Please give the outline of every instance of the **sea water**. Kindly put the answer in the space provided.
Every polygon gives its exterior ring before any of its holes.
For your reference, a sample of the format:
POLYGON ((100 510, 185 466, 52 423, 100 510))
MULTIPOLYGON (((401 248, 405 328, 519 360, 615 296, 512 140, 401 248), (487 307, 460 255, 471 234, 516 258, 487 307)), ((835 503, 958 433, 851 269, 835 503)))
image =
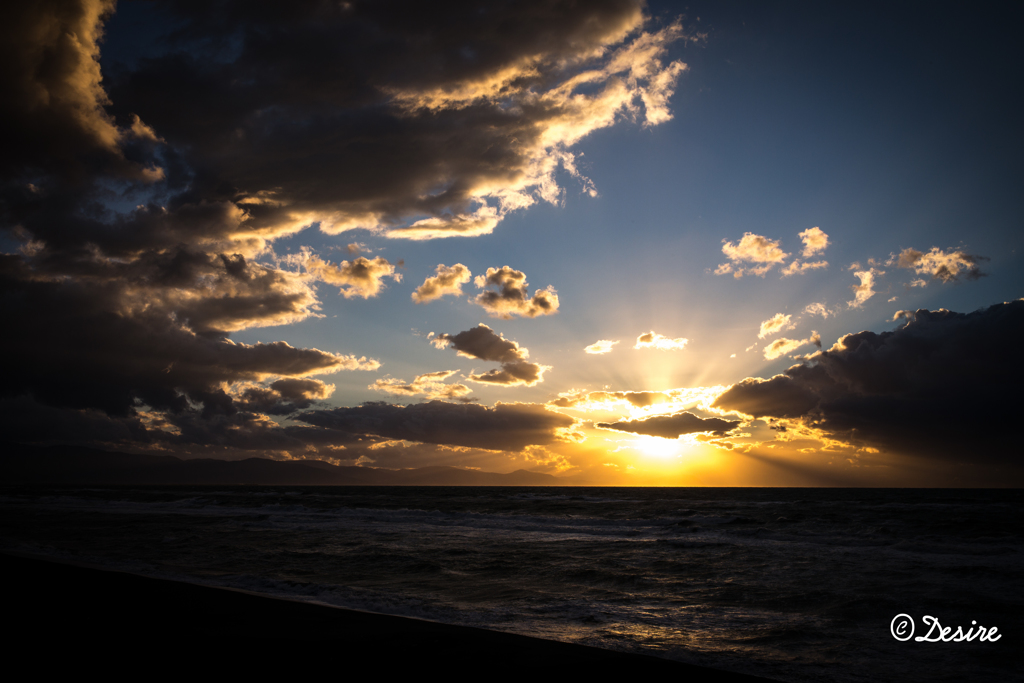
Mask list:
POLYGON ((151 576, 245 589, 278 596, 648 654, 787 681, 1011 681, 1024 671, 1024 544, 1024 491, 995 490, 390 487, 39 487, 0 489, 0 548, 80 561, 151 576), (999 639, 919 643, 930 623, 927 616, 945 628, 996 627, 999 639), (915 636, 903 641, 893 623, 902 614, 916 625, 915 636))

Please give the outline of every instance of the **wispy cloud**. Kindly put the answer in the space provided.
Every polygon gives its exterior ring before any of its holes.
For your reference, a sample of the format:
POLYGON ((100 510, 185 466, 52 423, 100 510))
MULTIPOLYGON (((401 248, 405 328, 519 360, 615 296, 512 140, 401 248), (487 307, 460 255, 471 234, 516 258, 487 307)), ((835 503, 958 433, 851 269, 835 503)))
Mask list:
POLYGON ((621 343, 617 340, 615 341, 609 340, 600 340, 584 348, 584 351, 589 354, 597 355, 610 353, 613 349, 614 345, 621 343))
POLYGON ((369 389, 402 396, 412 396, 423 395, 429 399, 461 399, 473 391, 463 384, 447 384, 443 381, 458 373, 456 370, 446 370, 418 375, 412 382, 408 383, 401 379, 387 378, 379 379, 369 386, 369 389))
POLYGON ((759 329, 758 338, 762 339, 769 335, 784 331, 795 327, 791 320, 791 315, 781 313, 777 313, 769 319, 762 322, 759 329))
POLYGON ((796 340, 784 338, 777 339, 764 348, 763 352, 764 358, 768 360, 773 360, 807 345, 813 344, 820 348, 821 346, 821 339, 817 332, 813 332, 808 338, 801 340, 796 340))

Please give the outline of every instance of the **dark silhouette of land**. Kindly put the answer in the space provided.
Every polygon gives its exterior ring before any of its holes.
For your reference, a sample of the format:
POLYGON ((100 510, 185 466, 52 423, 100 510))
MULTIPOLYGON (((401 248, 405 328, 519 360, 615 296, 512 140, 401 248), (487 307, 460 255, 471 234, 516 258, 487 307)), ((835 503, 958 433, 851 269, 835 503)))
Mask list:
POLYGON ((332 485, 353 486, 363 485, 464 486, 531 486, 564 485, 570 482, 545 474, 523 470, 502 474, 439 466, 397 470, 350 466, 337 466, 321 460, 303 460, 281 461, 259 458, 231 461, 206 458, 185 460, 174 456, 112 452, 73 446, 54 446, 42 448, 9 444, 0 458, 0 483, 7 485, 41 484, 82 485, 279 485, 302 486, 332 485))

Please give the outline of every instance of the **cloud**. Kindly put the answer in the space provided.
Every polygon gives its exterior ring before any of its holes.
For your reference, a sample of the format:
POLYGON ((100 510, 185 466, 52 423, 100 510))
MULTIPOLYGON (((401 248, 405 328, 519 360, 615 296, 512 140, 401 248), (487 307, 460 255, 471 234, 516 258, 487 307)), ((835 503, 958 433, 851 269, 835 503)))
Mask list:
POLYGON ((218 3, 216 12, 180 3, 171 6, 159 56, 122 66, 127 72, 110 85, 114 112, 138 112, 192 168, 204 169, 195 186, 201 194, 232 186, 251 196, 274 191, 274 204, 251 204, 251 226, 258 232, 290 231, 316 222, 331 235, 361 227, 396 238, 421 239, 488 234, 510 212, 541 201, 559 203, 563 193, 556 180, 560 170, 579 177, 571 149, 582 137, 626 119, 654 126, 672 118, 667 104, 686 65, 663 61, 671 44, 688 37, 678 23, 648 32, 641 2, 598 2, 574 6, 535 1, 476 13, 457 7, 435 7, 426 15, 413 3, 349 6, 323 2, 286 4, 266 13, 244 3, 218 3), (229 61, 218 51, 230 41, 234 51, 229 61), (224 97, 197 98, 196 93, 230 93, 224 97))
POLYGON ((308 408, 316 401, 328 398, 333 392, 336 386, 313 379, 281 379, 264 386, 254 385, 240 386, 240 395, 236 402, 238 408, 252 412, 280 415, 284 415, 308 408))
POLYGON ((873 267, 866 270, 858 270, 854 274, 860 281, 860 285, 852 285, 851 288, 854 293, 854 299, 848 302, 848 306, 854 308, 859 308, 869 299, 876 294, 874 287, 876 278, 886 273, 873 267))
POLYGON ((444 334, 437 335, 431 342, 438 348, 454 347, 460 356, 501 363, 501 368, 482 373, 469 375, 468 379, 475 382, 508 386, 532 386, 542 381, 544 372, 551 367, 528 362, 529 350, 519 346, 517 342, 505 339, 485 325, 481 324, 476 327, 454 335, 444 334))
POLYGON ((714 271, 718 275, 732 273, 735 278, 739 278, 745 275, 753 275, 764 276, 771 268, 785 260, 789 255, 782 250, 779 241, 771 240, 766 237, 747 232, 737 244, 724 240, 722 251, 731 262, 722 264, 714 271), (759 265, 748 268, 738 267, 744 262, 754 263, 759 265))
POLYGON ((66 176, 83 174, 96 164, 106 167, 120 178, 147 182, 162 179, 162 170, 155 166, 130 162, 125 155, 125 148, 135 139, 156 138, 150 128, 135 116, 130 125, 120 128, 105 107, 111 102, 103 88, 99 60, 104 21, 114 12, 115 0, 84 0, 80 2, 48 3, 28 3, 4 14, 0 27, 0 39, 4 47, 4 64, 0 82, 0 110, 4 123, 4 152, 0 161, 0 176, 18 175, 26 166, 66 176))
POLYGON ((387 229, 384 234, 391 238, 419 241, 455 237, 476 237, 492 233, 503 217, 495 207, 481 206, 471 213, 459 213, 449 216, 428 218, 417 221, 406 227, 392 228, 387 229))
POLYGON ((723 436, 729 431, 739 426, 742 421, 731 421, 715 417, 711 418, 702 418, 690 412, 682 412, 671 415, 662 415, 636 420, 620 421, 613 423, 597 423, 597 427, 610 430, 628 432, 671 439, 687 434, 712 432, 717 436, 723 436))
POLYGON ((527 362, 515 362, 513 363, 503 363, 500 369, 491 370, 484 373, 475 373, 468 376, 468 380, 480 383, 495 384, 505 386, 532 386, 543 381, 543 373, 551 367, 527 362))
POLYGON ((834 312, 830 311, 824 303, 817 302, 808 305, 804 308, 804 312, 811 315, 819 315, 823 318, 827 319, 830 315, 834 315, 834 312))
MULTIPOLYGON (((928 275, 933 279, 948 283, 963 279, 974 280, 984 276, 977 264, 981 261, 989 260, 985 257, 972 255, 960 250, 945 252, 934 246, 929 252, 921 252, 911 248, 904 249, 900 254, 896 262, 899 268, 913 269, 917 274, 928 275)), ((923 280, 913 281, 912 286, 922 286, 926 284, 923 280)))
POLYGON ((786 330, 792 329, 796 326, 791 322, 791 316, 780 313, 778 313, 760 324, 760 328, 758 338, 762 339, 767 336, 786 330))
POLYGON ((825 261, 803 262, 798 260, 794 260, 782 270, 782 276, 786 277, 797 274, 801 274, 813 270, 826 268, 829 263, 825 261))
MULTIPOLYGON (((375 369, 377 361, 313 349, 294 348, 285 342, 242 344, 232 342, 214 328, 223 326, 227 296, 213 298, 216 306, 197 294, 194 301, 186 298, 179 309, 175 296, 161 298, 158 286, 151 299, 145 282, 117 278, 107 281, 97 276, 85 282, 43 278, 41 272, 27 268, 18 256, 2 255, 0 259, 0 287, 19 295, 3 299, 3 315, 9 331, 4 341, 5 353, 20 359, 17 367, 5 372, 0 388, 5 395, 31 394, 45 404, 73 408, 97 408, 113 414, 130 414, 138 400, 154 408, 176 411, 187 410, 195 403, 209 409, 217 403, 232 403, 220 386, 245 381, 260 381, 272 377, 301 377, 347 369, 375 369), (73 330, 73 344, 68 341, 69 330, 73 330)), ((152 271, 139 271, 149 277, 161 274, 173 282, 177 276, 186 284, 206 275, 216 262, 202 258, 183 265, 173 259, 152 266, 152 271)), ((269 299, 243 295, 240 310, 258 322, 279 319, 278 310, 265 311, 260 302, 269 303, 279 298, 272 288, 269 299)), ((239 287, 247 283, 243 261, 224 258, 219 266, 224 278, 232 279, 231 268, 237 268, 239 287)), ((238 323, 240 312, 234 311, 231 320, 238 323)))
POLYGON ((528 349, 520 347, 518 343, 512 340, 507 340, 501 335, 494 333, 492 329, 480 323, 478 326, 454 335, 440 334, 431 342, 438 348, 445 348, 450 346, 456 350, 458 355, 469 358, 506 363, 524 360, 529 356, 528 349))
POLYGON ((685 338, 670 339, 652 331, 639 335, 633 349, 640 349, 675 350, 682 350, 687 344, 689 340, 685 338))
POLYGON ((600 340, 584 348, 584 351, 588 354, 598 355, 610 353, 613 349, 613 346, 621 342, 617 340, 615 341, 607 340, 600 340))
POLYGON ((345 298, 360 297, 365 299, 377 296, 384 286, 383 279, 389 277, 396 281, 401 281, 401 274, 395 272, 395 266, 382 257, 371 259, 359 257, 351 261, 343 261, 337 266, 312 255, 307 252, 304 256, 302 263, 309 273, 319 280, 339 287, 339 291, 345 298))
POLYGON ((576 420, 546 409, 543 405, 525 403, 497 404, 492 408, 471 404, 456 404, 439 401, 404 406, 368 402, 358 407, 347 407, 303 413, 294 418, 305 423, 353 435, 361 435, 437 444, 445 444, 494 450, 519 451, 531 445, 541 446, 564 441, 563 433, 574 426, 576 420))
POLYGON ((803 258, 808 258, 816 254, 824 251, 827 247, 829 242, 827 234, 817 227, 813 227, 799 233, 799 236, 805 245, 802 254, 803 258))
POLYGON ((892 332, 875 333, 868 331, 843 336, 835 346, 770 379, 749 378, 731 387, 717 399, 713 406, 761 418, 794 418, 834 439, 915 457, 952 460, 967 464, 997 463, 1020 469, 1017 391, 1024 381, 1024 370, 1018 346, 1003 341, 1019 338, 1024 331, 1024 301, 1014 301, 967 314, 922 309, 902 316, 910 322, 892 332))
POLYGON ((474 300, 493 317, 509 319, 516 315, 531 318, 541 315, 550 315, 557 312, 559 304, 557 293, 552 287, 542 290, 536 290, 533 297, 529 297, 525 273, 503 265, 503 268, 487 268, 486 275, 476 276, 475 283, 478 288, 495 287, 495 290, 484 291, 474 300))
POLYGON ((642 408, 671 402, 675 399, 670 395, 664 392, 606 391, 597 391, 595 392, 571 392, 549 402, 550 406, 568 408, 577 408, 585 410, 593 409, 594 406, 623 402, 633 407, 642 408))
MULTIPOLYGON (((319 315, 316 282, 334 284, 345 298, 373 298, 401 275, 386 258, 361 256, 358 242, 349 244, 350 260, 334 264, 304 249, 299 260, 276 259, 273 243, 315 226, 328 235, 364 228, 386 237, 416 240, 488 234, 512 211, 564 200, 563 176, 592 196, 597 190, 580 172, 573 147, 591 133, 624 121, 652 127, 670 119, 669 100, 686 66, 666 58, 673 42, 691 39, 677 22, 650 29, 640 1, 616 0, 573 5, 530 0, 477 13, 440 3, 425 13, 422 3, 284 3, 269 8, 251 3, 141 3, 133 9, 154 31, 145 57, 126 61, 116 49, 100 57, 105 20, 115 9, 112 0, 23 3, 0 22, 5 58, 0 79, 4 150, 0 164, 0 231, 21 246, 17 254, 0 254, 0 314, 5 322, 4 348, 20 365, 0 378, 0 394, 35 426, 37 435, 74 434, 73 424, 122 442, 190 444, 201 448, 291 448, 304 442, 268 418, 323 399, 328 386, 308 377, 340 370, 376 370, 380 362, 357 353, 231 341, 235 332, 294 323, 319 315)), ((546 367, 528 362, 524 348, 476 380, 511 385, 539 382, 546 367)), ((547 288, 505 313, 537 316, 557 310, 557 295, 547 288)))
POLYGON ((471 389, 462 384, 445 384, 444 380, 459 372, 455 370, 447 370, 419 375, 410 383, 405 383, 404 380, 389 378, 379 379, 367 388, 396 395, 407 396, 425 395, 429 399, 452 399, 459 400, 471 393, 471 389))
POLYGON ((763 349, 764 358, 768 360, 773 360, 804 346, 811 344, 821 347, 820 335, 816 332, 812 332, 811 336, 806 339, 800 340, 795 340, 784 338, 777 339, 763 349))
POLYGON ((436 267, 435 276, 426 278, 423 284, 413 292, 412 298, 415 303, 427 303, 447 295, 462 296, 461 285, 471 281, 471 272, 466 266, 458 262, 450 267, 440 264, 436 267))

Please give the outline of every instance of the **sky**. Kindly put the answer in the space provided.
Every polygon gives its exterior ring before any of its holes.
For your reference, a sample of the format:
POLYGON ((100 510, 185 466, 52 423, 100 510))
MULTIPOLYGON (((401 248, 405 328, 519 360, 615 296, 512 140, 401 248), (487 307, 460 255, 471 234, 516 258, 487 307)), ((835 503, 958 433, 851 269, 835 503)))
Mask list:
POLYGON ((3 376, 0 380, 0 427, 5 441, 211 458, 316 458, 340 465, 393 468, 442 465, 496 472, 547 472, 570 484, 761 486, 1021 486, 1024 482, 1015 421, 1024 371, 1018 342, 1024 332, 1022 60, 1014 33, 1021 12, 996 6, 970 12, 940 3, 548 2, 234 2, 69 0, 10 4, 2 10, 0 236, 3 376))

